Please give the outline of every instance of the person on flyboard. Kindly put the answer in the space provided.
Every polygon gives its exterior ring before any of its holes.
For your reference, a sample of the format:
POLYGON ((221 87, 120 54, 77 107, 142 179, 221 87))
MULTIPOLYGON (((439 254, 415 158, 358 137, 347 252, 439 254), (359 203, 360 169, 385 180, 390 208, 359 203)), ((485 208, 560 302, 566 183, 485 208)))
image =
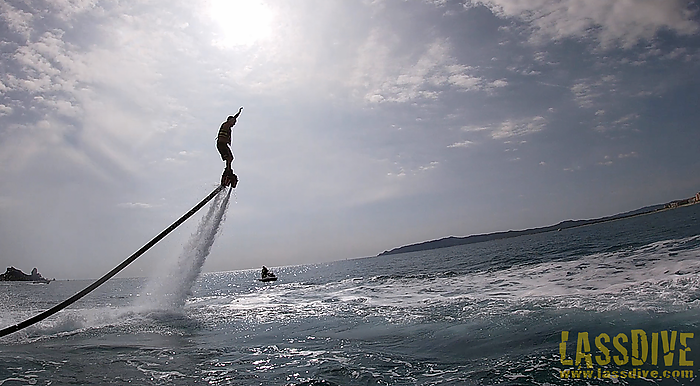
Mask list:
POLYGON ((243 109, 242 106, 234 116, 228 116, 227 120, 222 124, 218 132, 216 146, 221 156, 222 160, 226 162, 226 164, 221 183, 223 185, 230 185, 235 188, 237 183, 237 177, 233 172, 231 164, 234 159, 234 157, 230 147, 232 138, 232 129, 243 109))

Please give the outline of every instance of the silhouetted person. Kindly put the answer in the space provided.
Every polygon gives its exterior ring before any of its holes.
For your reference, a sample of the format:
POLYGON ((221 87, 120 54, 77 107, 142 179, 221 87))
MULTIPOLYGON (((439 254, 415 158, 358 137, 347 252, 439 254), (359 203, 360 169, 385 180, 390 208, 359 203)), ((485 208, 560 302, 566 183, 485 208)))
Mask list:
POLYGON ((264 266, 262 266, 262 270, 261 274, 262 278, 264 278, 268 276, 269 272, 268 268, 264 266))
POLYGON ((230 148, 232 136, 232 128, 235 124, 243 108, 241 107, 234 116, 229 116, 226 121, 220 127, 217 137, 217 149, 221 155, 222 160, 226 162, 226 170, 231 170, 231 164, 234 159, 233 153, 230 148))

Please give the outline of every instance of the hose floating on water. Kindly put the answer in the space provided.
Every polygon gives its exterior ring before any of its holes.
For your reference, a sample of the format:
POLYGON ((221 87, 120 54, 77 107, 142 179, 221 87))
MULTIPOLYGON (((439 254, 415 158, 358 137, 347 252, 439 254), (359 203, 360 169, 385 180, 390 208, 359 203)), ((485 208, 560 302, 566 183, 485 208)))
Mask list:
POLYGON ((18 331, 45 319, 70 305, 94 290, 114 276, 134 261, 198 211, 221 191, 227 186, 220 185, 200 202, 167 228, 113 269, 96 281, 84 289, 63 302, 33 317, 15 325, 10 326, 0 330, 0 337, 2 337, 18 331))

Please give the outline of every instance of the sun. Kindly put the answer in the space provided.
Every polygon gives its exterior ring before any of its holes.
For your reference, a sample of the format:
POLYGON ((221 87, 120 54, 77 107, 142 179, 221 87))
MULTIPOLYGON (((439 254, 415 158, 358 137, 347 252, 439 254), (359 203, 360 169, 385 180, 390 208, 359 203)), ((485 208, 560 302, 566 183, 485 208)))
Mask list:
POLYGON ((272 31, 272 24, 273 14, 269 7, 262 1, 252 0, 211 0, 208 14, 216 24, 218 38, 214 42, 215 45, 228 48, 238 46, 252 46, 257 42, 270 36, 272 31))

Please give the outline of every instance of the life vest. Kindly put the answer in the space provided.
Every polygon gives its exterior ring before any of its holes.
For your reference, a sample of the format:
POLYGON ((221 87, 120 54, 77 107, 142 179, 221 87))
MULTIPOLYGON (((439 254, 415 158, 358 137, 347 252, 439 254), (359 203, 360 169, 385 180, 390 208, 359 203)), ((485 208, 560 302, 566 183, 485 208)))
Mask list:
POLYGON ((217 136, 217 141, 223 141, 227 143, 231 143, 231 130, 233 126, 235 123, 235 121, 225 121, 221 126, 217 136))

